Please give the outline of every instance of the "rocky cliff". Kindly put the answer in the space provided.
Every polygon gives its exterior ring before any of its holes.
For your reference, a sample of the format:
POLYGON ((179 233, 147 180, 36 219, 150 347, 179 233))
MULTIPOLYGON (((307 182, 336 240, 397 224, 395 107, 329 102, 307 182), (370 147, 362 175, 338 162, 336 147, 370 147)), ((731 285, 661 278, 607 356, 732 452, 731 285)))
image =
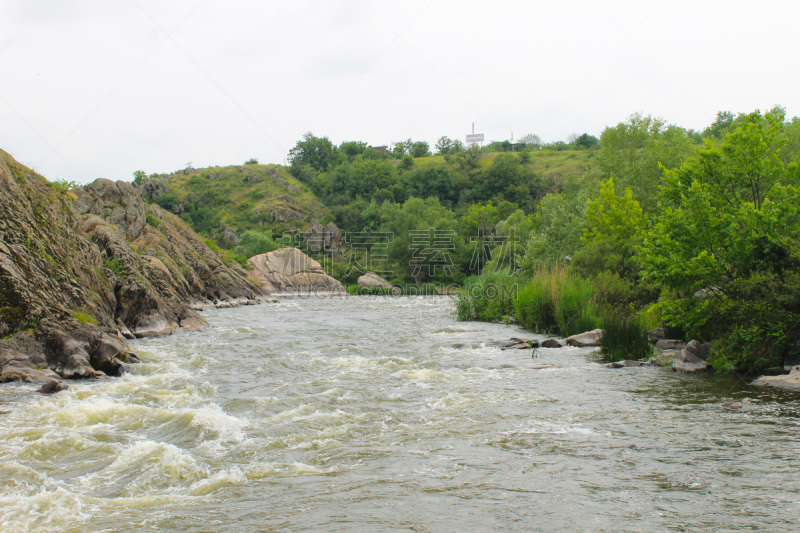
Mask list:
POLYGON ((101 180, 71 191, 59 183, 54 185, 14 160, 10 155, 0 149, 0 339, 0 380, 50 378, 54 373, 64 377, 86 377, 124 372, 128 361, 136 361, 122 338, 170 333, 181 328, 197 328, 206 322, 191 307, 222 301, 246 301, 265 297, 267 293, 238 263, 225 264, 182 220, 154 205, 145 204, 130 183, 101 180))

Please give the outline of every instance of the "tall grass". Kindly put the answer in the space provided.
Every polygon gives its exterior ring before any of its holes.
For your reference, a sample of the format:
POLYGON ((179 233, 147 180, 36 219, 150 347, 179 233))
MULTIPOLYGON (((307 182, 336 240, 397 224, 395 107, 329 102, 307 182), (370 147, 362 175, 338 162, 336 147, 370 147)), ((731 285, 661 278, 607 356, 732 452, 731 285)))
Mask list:
POLYGON ((555 266, 535 271, 531 280, 523 287, 514 303, 515 316, 522 326, 535 332, 557 334, 568 336, 595 329, 601 325, 594 302, 595 290, 591 282, 571 273, 567 267, 555 266))
POLYGON ((501 320, 505 316, 514 315, 514 301, 519 291, 520 279, 504 270, 496 273, 490 273, 479 276, 474 276, 467 278, 459 292, 456 307, 458 319, 463 321, 468 320, 493 321, 501 320))
POLYGON ((651 356, 654 351, 647 338, 647 323, 640 317, 629 318, 610 315, 603 317, 603 327, 604 331, 602 343, 602 352, 607 360, 614 361, 625 359, 636 360, 651 356))

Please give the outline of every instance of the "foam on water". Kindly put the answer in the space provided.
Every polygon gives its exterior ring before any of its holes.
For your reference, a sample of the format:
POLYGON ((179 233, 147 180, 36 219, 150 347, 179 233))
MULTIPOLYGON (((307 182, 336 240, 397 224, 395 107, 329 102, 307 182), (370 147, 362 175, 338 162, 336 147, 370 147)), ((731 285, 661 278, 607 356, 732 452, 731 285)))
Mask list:
POLYGON ((500 351, 486 343, 516 336, 533 337, 510 325, 455 322, 451 300, 444 298, 293 299, 276 304, 206 312, 211 325, 203 331, 134 341, 134 349, 146 362, 124 378, 70 383, 71 389, 52 396, 39 396, 32 385, 0 386, 0 531, 129 531, 143 528, 166 531, 335 530, 633 530, 704 529, 711 519, 718 529, 793 530, 782 517, 798 508, 800 488, 792 462, 799 448, 799 402, 709 381, 711 377, 683 377, 655 370, 607 371, 581 348, 500 351), (719 411, 719 400, 745 402, 742 412, 719 411), (680 507, 680 522, 668 521, 680 507))

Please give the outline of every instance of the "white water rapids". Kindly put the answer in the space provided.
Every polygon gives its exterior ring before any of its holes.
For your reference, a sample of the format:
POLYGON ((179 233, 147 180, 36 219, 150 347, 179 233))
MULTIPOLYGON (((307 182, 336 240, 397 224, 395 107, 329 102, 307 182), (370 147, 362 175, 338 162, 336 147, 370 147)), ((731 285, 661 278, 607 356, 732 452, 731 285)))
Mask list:
POLYGON ((800 529, 800 476, 798 472, 800 400, 791 394, 752 389, 737 378, 680 375, 658 368, 605 369, 590 349, 543 349, 502 351, 485 343, 529 334, 509 325, 456 322, 446 297, 354 297, 285 300, 278 304, 209 311, 207 330, 132 342, 144 362, 131 374, 118 379, 70 382, 70 390, 51 396, 38 395, 33 385, 0 385, 0 531, 300 531, 685 531, 698 529, 793 531, 800 529), (732 411, 719 406, 728 400, 744 403, 742 410, 732 411))

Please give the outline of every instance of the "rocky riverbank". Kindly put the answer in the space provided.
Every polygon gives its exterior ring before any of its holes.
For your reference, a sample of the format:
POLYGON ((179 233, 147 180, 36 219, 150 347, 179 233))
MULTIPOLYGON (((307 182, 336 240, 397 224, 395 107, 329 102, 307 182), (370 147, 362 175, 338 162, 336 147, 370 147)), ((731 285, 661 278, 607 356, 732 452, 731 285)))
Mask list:
POLYGON ((269 292, 238 263, 225 264, 180 218, 142 200, 140 192, 129 183, 98 180, 87 186, 72 190, 64 184, 51 183, 0 150, 0 339, 0 381, 39 381, 60 378, 85 378, 120 374, 137 361, 124 340, 202 327, 207 324, 197 310, 210 306, 232 306, 269 299, 269 292))

